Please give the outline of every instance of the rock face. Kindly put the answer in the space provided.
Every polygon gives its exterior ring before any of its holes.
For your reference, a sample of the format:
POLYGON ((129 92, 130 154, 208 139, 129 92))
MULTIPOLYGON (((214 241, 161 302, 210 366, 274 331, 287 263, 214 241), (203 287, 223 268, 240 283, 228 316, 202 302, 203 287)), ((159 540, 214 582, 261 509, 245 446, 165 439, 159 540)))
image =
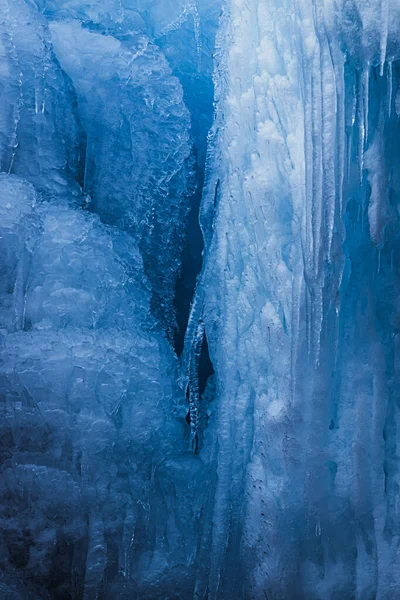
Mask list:
POLYGON ((399 462, 400 316, 400 217, 400 8, 395 0, 224 0, 135 0, 0 0, 0 596, 7 599, 140 600, 392 600, 400 596, 399 462), (204 367, 208 349, 213 369, 204 367))

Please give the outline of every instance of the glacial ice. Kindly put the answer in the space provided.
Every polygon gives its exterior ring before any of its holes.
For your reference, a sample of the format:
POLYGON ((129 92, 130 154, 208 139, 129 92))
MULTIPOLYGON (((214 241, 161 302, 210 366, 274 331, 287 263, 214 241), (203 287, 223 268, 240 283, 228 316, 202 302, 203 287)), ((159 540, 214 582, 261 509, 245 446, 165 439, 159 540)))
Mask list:
POLYGON ((197 345, 197 323, 203 321, 215 374, 213 429, 219 452, 212 458, 217 477, 211 508, 210 567, 201 579, 199 598, 388 598, 399 596, 399 539, 396 519, 398 500, 398 290, 399 122, 395 107, 400 63, 400 6, 395 2, 317 1, 312 3, 275 0, 231 1, 226 2, 217 40, 216 89, 217 104, 202 211, 202 225, 206 242, 205 259, 187 331, 183 378, 188 383, 197 345))
MULTIPOLYGON (((3 558, 8 555, 11 566, 25 567, 25 576, 35 585, 40 597, 47 597, 46 587, 51 578, 54 560, 67 561, 81 547, 87 553, 85 574, 61 573, 67 579, 75 576, 78 589, 84 574, 85 596, 94 598, 103 584, 106 569, 118 561, 119 569, 134 570, 133 557, 128 553, 136 527, 143 530, 137 536, 157 536, 157 521, 151 513, 165 510, 150 490, 158 483, 157 466, 177 454, 184 447, 183 425, 184 411, 174 379, 176 360, 159 326, 152 319, 149 307, 151 287, 143 277, 142 261, 135 242, 126 234, 102 225, 96 215, 55 202, 39 202, 31 185, 14 176, 4 174, 0 181, 3 271, 1 300, 3 320, 2 363, 0 370, 3 404, 2 436, 3 450, 1 504, 2 508, 3 558), (105 539, 116 538, 106 553, 105 539), (56 543, 63 550, 53 551, 56 543)), ((9 566, 7 573, 23 598, 30 593, 9 566)), ((49 591, 59 598, 71 593, 61 586, 49 591)))
POLYGON ((153 288, 157 312, 172 327, 172 304, 183 230, 169 224, 184 222, 188 206, 185 196, 185 186, 188 179, 185 166, 190 153, 189 138, 190 116, 182 100, 183 93, 179 82, 172 76, 167 62, 156 46, 150 44, 147 38, 140 37, 137 42, 130 40, 129 49, 113 36, 94 32, 84 28, 77 20, 50 23, 50 28, 56 55, 62 67, 72 81, 78 97, 79 114, 85 134, 85 169, 83 177, 83 189, 92 199, 92 209, 104 220, 132 233, 142 249, 145 269, 153 288), (110 81, 118 81, 113 95, 110 91, 110 81))
POLYGON ((17 0, 0 0, 0 573, 0 597, 9 600, 41 599, 234 600, 393 600, 400 597, 399 460, 399 364, 400 50, 400 6, 397 0, 17 0))
POLYGON ((2 107, 0 119, 0 156, 2 172, 11 172, 27 179, 44 194, 53 192, 59 195, 77 195, 78 189, 74 176, 78 168, 79 154, 79 124, 75 108, 75 93, 65 73, 60 69, 53 52, 47 23, 30 2, 23 0, 1 0, 0 44, 1 62, 1 89, 2 107))
POLYGON ((185 420, 187 403, 177 384, 178 360, 167 338, 174 323, 173 293, 179 267, 190 197, 194 187, 191 151, 191 116, 184 103, 182 86, 158 46, 150 39, 143 18, 127 8, 124 24, 110 7, 108 22, 101 2, 79 8, 79 3, 3 1, 1 7, 0 214, 1 274, 0 302, 1 356, 1 566, 0 596, 6 598, 39 598, 155 597, 179 585, 188 587, 191 550, 196 544, 196 527, 181 539, 189 521, 199 519, 200 506, 190 485, 199 479, 202 468, 189 451, 185 420))

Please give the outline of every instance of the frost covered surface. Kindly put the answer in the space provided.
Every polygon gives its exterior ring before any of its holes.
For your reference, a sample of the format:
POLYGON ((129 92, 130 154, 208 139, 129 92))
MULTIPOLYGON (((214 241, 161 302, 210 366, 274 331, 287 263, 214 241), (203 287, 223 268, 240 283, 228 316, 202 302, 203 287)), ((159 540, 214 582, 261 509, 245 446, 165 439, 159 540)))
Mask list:
POLYGON ((212 527, 207 541, 211 568, 198 585, 208 598, 393 598, 400 594, 398 509, 399 269, 399 129, 398 80, 400 73, 400 8, 397 2, 301 2, 266 0, 227 0, 222 18, 216 74, 218 104, 202 219, 207 244, 206 259, 187 335, 186 363, 191 374, 198 344, 198 322, 204 321, 216 380, 212 431, 218 447, 214 457, 217 481, 211 512, 212 527))
POLYGON ((399 460, 399 381, 400 31, 400 8, 396 0, 224 0, 199 0, 0 0, 0 532, 0 597, 18 600, 43 598, 169 600, 288 600, 389 599, 400 597, 399 460), (173 347, 175 322, 183 330, 190 300, 192 307, 180 362, 173 347), (206 338, 215 374, 204 382, 206 338), (197 213, 201 197, 200 221, 204 242, 204 261, 197 213))

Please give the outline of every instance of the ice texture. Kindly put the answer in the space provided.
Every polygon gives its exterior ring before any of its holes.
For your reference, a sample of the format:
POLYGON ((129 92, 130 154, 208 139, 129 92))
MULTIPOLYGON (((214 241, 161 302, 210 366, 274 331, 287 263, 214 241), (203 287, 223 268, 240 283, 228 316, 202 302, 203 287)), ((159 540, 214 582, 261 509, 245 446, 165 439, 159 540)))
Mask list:
POLYGON ((79 123, 75 108, 76 103, 74 91, 66 75, 60 68, 55 58, 46 21, 38 12, 32 3, 21 0, 0 0, 0 43, 1 69, 0 73, 2 109, 0 115, 0 159, 1 171, 14 173, 31 181, 42 193, 54 190, 58 194, 75 195, 78 187, 74 179, 79 159, 79 123))
POLYGON ((146 540, 161 535, 169 516, 167 511, 161 522, 154 515, 164 513, 162 494, 154 494, 163 462, 181 454, 184 446, 183 423, 184 412, 174 377, 177 362, 160 326, 155 323, 150 311, 150 287, 143 277, 143 266, 136 244, 128 235, 102 225, 96 215, 55 202, 39 202, 31 185, 11 175, 2 175, 0 179, 0 209, 2 228, 2 288, 1 292, 2 362, 0 369, 2 396, 2 482, 1 486, 2 560, 8 560, 7 577, 25 599, 31 591, 23 587, 27 579, 40 597, 64 597, 72 588, 79 597, 81 586, 87 597, 97 597, 103 587, 107 569, 130 573, 138 569, 133 550, 138 543, 142 551, 137 560, 146 561, 146 540))
POLYGON ((400 4, 393 0, 0 0, 0 597, 9 600, 266 600, 394 600, 400 597, 399 452, 400 298, 400 4))
MULTIPOLYGON (((198 577, 198 597, 216 598, 337 599, 391 599, 400 595, 399 564, 398 492, 399 286, 399 122, 396 101, 400 71, 400 5, 393 1, 296 2, 277 0, 226 0, 218 36, 216 74, 216 112, 202 212, 202 225, 206 242, 205 259, 187 331, 182 376, 194 406, 199 406, 198 390, 191 383, 198 356, 199 336, 204 328, 215 373, 211 421, 200 453, 216 468, 217 479, 208 519, 212 524, 206 541, 210 567, 198 577), (216 454, 206 450, 215 443, 216 454)), ((210 411, 207 400, 197 411, 191 435, 202 436, 197 413, 210 411)))
POLYGON ((39 4, 50 20, 51 36, 57 58, 74 85, 78 100, 79 114, 84 133, 81 151, 84 155, 84 171, 81 175, 83 189, 92 199, 92 208, 104 221, 116 224, 137 237, 144 259, 145 269, 153 288, 153 308, 171 335, 175 320, 173 300, 184 240, 185 221, 189 208, 188 198, 196 184, 194 173, 197 164, 204 170, 206 135, 211 124, 213 92, 211 51, 217 23, 216 0, 209 0, 202 9, 213 10, 200 30, 200 17, 195 2, 175 2, 166 7, 164 2, 92 2, 88 4, 67 0, 54 0, 39 4), (181 223, 181 227, 170 227, 171 222, 181 223))
POLYGON ((179 273, 190 205, 195 186, 192 116, 185 104, 182 84, 151 35, 151 27, 134 7, 125 7, 121 18, 122 4, 5 0, 1 2, 0 115, 0 350, 1 449, 0 470, 0 598, 137 598, 172 597, 175 589, 187 596, 193 588, 192 568, 201 508, 196 492, 204 480, 201 463, 190 451, 185 394, 178 385, 178 361, 171 343, 174 320, 174 286, 179 273))
POLYGON ((187 160, 190 154, 189 136, 190 116, 183 102, 183 93, 179 82, 172 76, 169 65, 157 47, 141 36, 135 45, 132 40, 128 48, 119 40, 112 36, 94 32, 84 28, 77 20, 50 23, 52 38, 58 60, 72 81, 77 94, 80 118, 85 132, 85 168, 83 176, 83 189, 92 199, 92 209, 106 222, 114 224, 129 232, 137 239, 143 255, 146 271, 153 286, 156 311, 170 328, 173 324, 172 306, 175 282, 178 270, 183 227, 171 227, 171 223, 184 223, 188 208, 185 186, 187 182, 187 160))

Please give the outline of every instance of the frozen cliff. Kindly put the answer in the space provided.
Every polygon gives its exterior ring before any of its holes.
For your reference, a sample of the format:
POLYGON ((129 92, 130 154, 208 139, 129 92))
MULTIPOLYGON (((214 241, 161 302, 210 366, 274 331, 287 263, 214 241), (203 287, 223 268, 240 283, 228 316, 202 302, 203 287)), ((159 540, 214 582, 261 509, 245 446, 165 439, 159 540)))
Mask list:
MULTIPOLYGON (((207 188, 202 209, 202 221, 206 242, 206 257, 187 335, 186 365, 190 381, 200 336, 204 325, 215 372, 215 392, 211 417, 215 448, 209 460, 218 474, 213 498, 210 504, 209 571, 201 582, 201 593, 211 598, 389 599, 399 596, 399 380, 399 145, 400 6, 397 2, 329 1, 302 2, 263 0, 246 2, 226 1, 219 32, 216 72, 216 120, 210 149, 207 188)), ((198 415, 203 406, 194 390, 191 401, 198 415)), ((208 428, 204 430, 204 454, 210 444, 208 428)))
POLYGON ((0 0, 0 597, 9 600, 65 599, 102 600, 393 600, 400 597, 400 9, 398 0, 21 0, 0 0))

